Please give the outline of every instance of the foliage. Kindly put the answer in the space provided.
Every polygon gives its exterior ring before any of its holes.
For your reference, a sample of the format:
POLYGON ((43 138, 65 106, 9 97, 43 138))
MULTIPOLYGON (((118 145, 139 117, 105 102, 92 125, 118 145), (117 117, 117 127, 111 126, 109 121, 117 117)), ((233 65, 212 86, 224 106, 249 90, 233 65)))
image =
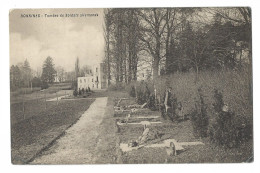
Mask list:
POLYGON ((49 55, 44 62, 42 69, 42 74, 41 78, 43 82, 49 83, 53 83, 54 81, 55 76, 56 72, 56 70, 54 68, 53 60, 49 55))
POLYGON ((203 137, 207 137, 208 128, 209 122, 209 117, 207 111, 207 106, 204 101, 203 94, 202 96, 202 91, 199 87, 198 92, 199 99, 196 98, 195 105, 195 109, 192 111, 191 116, 191 120, 193 128, 193 129, 195 136, 203 137))
POLYGON ((31 70, 30 65, 27 59, 24 61, 24 63, 22 69, 22 73, 23 71, 22 75, 25 86, 30 87, 31 78, 32 78, 31 70))
POLYGON ((32 80, 32 87, 41 87, 41 85, 42 83, 40 78, 36 77, 35 76, 32 80))
POLYGON ((75 88, 73 92, 74 97, 76 97, 78 94, 78 92, 76 88, 75 88))
POLYGON ((156 104, 155 95, 154 94, 150 94, 150 95, 147 101, 147 107, 151 110, 153 111, 158 110, 158 106, 156 104))
POLYGON ((154 80, 160 75, 167 75, 179 72, 183 72, 196 71, 195 81, 198 81, 200 71, 222 69, 237 69, 244 65, 252 66, 251 53, 251 13, 250 8, 244 7, 240 8, 209 8, 205 10, 202 8, 157 8, 135 9, 109 9, 104 12, 105 27, 106 53, 105 60, 110 84, 111 74, 115 78, 116 82, 124 82, 129 84, 132 80, 136 81, 139 64, 147 64, 153 71, 152 75, 154 80), (205 14, 210 13, 213 17, 206 20, 199 15, 203 13, 205 14), (193 21, 196 17, 196 22, 193 21))
POLYGON ((229 147, 233 147, 237 146, 242 142, 252 138, 252 126, 249 122, 243 121, 242 124, 238 124, 235 120, 236 117, 234 112, 233 112, 228 109, 228 105, 224 104, 223 97, 222 93, 215 89, 214 92, 214 96, 215 102, 213 105, 215 113, 215 121, 212 125, 210 129, 210 138, 212 142, 229 147))
POLYGON ((41 89, 47 89, 49 86, 47 82, 43 81, 42 81, 41 85, 41 89))
POLYGON ((30 67, 29 61, 26 59, 24 62, 17 65, 12 65, 10 69, 10 87, 12 91, 19 89, 17 88, 27 87, 31 87, 32 73, 32 71, 30 67))
POLYGON ((58 79, 59 82, 64 82, 65 76, 65 69, 63 67, 59 66, 57 67, 56 68, 56 73, 57 71, 56 75, 58 79))
POLYGON ((12 65, 10 69, 10 84, 11 90, 14 90, 22 86, 22 79, 21 72, 18 66, 16 65, 17 66, 12 65))
POLYGON ((253 131, 252 132, 253 124, 253 107, 250 96, 251 92, 249 85, 248 85, 251 80, 248 76, 249 70, 247 67, 239 69, 239 71, 231 70, 205 71, 201 71, 197 82, 195 84, 193 79, 194 79, 196 75, 194 72, 182 73, 177 73, 170 75, 163 76, 159 79, 155 81, 155 85, 157 85, 157 89, 158 97, 162 97, 165 91, 167 80, 172 89, 172 93, 173 91, 180 102, 181 102, 184 109, 183 111, 184 115, 189 116, 195 110, 194 105, 199 101, 198 92, 199 87, 203 92, 203 99, 204 103, 207 107, 206 111, 209 118, 208 136, 215 142, 214 137, 214 133, 222 134, 217 132, 218 127, 217 120, 216 109, 221 110, 224 103, 229 105, 229 109, 231 114, 233 114, 232 123, 233 131, 229 132, 232 134, 235 134, 235 137, 230 136, 230 139, 236 139, 234 144, 230 143, 230 144, 235 146, 247 140, 252 139, 253 131), (221 91, 221 95, 216 95, 213 91, 214 89, 221 91), (216 98, 218 98, 223 101, 216 102, 216 98), (196 98, 198 99, 191 99, 196 98))
POLYGON ((136 97, 136 95, 135 86, 133 85, 130 86, 131 88, 129 92, 129 95, 132 97, 136 97))
POLYGON ((82 87, 81 91, 84 96, 85 93, 85 89, 83 88, 82 87))
POLYGON ((136 93, 137 97, 136 95, 137 102, 138 104, 142 104, 147 103, 147 102, 149 99, 151 93, 149 87, 148 88, 148 83, 141 81, 136 87, 136 93))
POLYGON ((81 96, 82 95, 82 91, 79 87, 78 91, 78 95, 81 96))

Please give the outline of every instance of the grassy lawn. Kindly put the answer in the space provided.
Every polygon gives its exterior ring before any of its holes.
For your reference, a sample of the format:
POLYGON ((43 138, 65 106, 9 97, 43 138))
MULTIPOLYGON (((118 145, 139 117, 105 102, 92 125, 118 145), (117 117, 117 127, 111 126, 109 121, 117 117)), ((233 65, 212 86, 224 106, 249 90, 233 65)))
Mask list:
POLYGON ((55 102, 48 102, 47 109, 45 109, 45 105, 43 100, 39 100, 39 102, 32 100, 26 102, 25 117, 23 120, 23 115, 21 109, 23 103, 16 103, 11 105, 11 120, 12 124, 11 128, 12 154, 12 163, 21 164, 26 163, 38 153, 41 149, 45 147, 56 138, 60 136, 67 128, 77 121, 82 114, 86 111, 94 99, 87 99, 83 100, 79 100, 67 101, 61 100, 57 106, 55 102))
POLYGON ((44 90, 40 90, 40 88, 33 88, 33 91, 31 91, 31 88, 23 88, 19 89, 16 91, 12 91, 10 94, 10 98, 11 104, 15 103, 19 103, 25 101, 25 102, 33 100, 36 101, 43 99, 47 98, 45 99, 53 98, 57 96, 61 96, 69 94, 70 94, 71 96, 73 91, 68 88, 72 85, 69 83, 63 83, 61 84, 54 84, 52 85, 48 88, 44 90))

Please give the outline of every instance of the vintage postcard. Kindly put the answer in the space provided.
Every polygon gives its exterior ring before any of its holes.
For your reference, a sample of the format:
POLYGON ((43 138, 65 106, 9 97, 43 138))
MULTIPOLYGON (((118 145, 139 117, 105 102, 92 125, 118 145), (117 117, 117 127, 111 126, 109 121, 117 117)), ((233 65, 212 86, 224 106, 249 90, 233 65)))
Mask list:
POLYGON ((253 104, 252 69, 252 32, 251 8, 245 7, 197 8, 133 8, 81 9, 11 9, 9 15, 10 27, 10 75, 11 163, 18 164, 119 164, 184 163, 232 163, 253 162, 253 104))

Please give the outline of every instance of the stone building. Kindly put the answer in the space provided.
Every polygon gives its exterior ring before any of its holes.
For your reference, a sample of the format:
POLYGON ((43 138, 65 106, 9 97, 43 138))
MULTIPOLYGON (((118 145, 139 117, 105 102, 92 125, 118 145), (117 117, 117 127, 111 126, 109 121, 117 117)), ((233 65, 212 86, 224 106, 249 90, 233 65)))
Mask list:
POLYGON ((105 64, 103 63, 99 63, 101 64, 95 65, 93 66, 91 71, 90 74, 86 74, 86 76, 82 77, 78 77, 78 89, 80 89, 84 88, 85 90, 89 87, 91 90, 106 89, 107 87, 107 79, 105 73, 105 64))

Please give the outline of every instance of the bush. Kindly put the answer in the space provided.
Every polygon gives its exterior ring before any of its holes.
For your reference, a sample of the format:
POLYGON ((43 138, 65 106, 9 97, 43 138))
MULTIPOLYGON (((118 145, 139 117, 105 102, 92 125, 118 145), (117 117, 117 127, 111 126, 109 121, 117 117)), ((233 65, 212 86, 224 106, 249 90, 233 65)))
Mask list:
POLYGON ((246 121, 246 119, 242 120, 241 122, 237 120, 240 117, 236 117, 235 113, 229 110, 229 106, 224 103, 222 93, 215 89, 214 92, 214 98, 215 102, 214 102, 213 106, 215 113, 215 121, 211 127, 210 130, 210 137, 211 141, 220 145, 226 146, 231 148, 237 146, 242 142, 246 141, 252 137, 252 125, 251 123, 246 121))
POLYGON ((132 97, 136 97, 136 95, 135 86, 133 85, 131 85, 131 90, 130 88, 129 95, 132 97))
POLYGON ((41 87, 41 85, 42 83, 40 78, 34 77, 32 80, 32 87, 41 87))
POLYGON ((137 92, 136 90, 137 97, 136 97, 138 105, 139 104, 143 104, 147 102, 148 102, 150 96, 150 92, 151 93, 149 89, 148 84, 142 81, 139 85, 136 86, 136 88, 137 92))
POLYGON ((78 94, 78 93, 77 89, 74 89, 73 94, 75 98, 78 94))
POLYGON ((41 84, 41 89, 47 89, 49 87, 48 83, 43 81, 41 84))
POLYGON ((191 114, 191 120, 193 128, 194 134, 195 136, 200 137, 207 137, 208 128, 209 122, 209 117, 207 113, 207 105, 205 104, 201 89, 198 89, 198 91, 199 99, 195 101, 195 108, 191 114))
POLYGON ((78 95, 81 96, 82 95, 82 91, 79 87, 78 95))
POLYGON ((156 104, 155 95, 153 94, 151 94, 148 99, 147 103, 147 107, 153 111, 158 110, 158 108, 156 104))

